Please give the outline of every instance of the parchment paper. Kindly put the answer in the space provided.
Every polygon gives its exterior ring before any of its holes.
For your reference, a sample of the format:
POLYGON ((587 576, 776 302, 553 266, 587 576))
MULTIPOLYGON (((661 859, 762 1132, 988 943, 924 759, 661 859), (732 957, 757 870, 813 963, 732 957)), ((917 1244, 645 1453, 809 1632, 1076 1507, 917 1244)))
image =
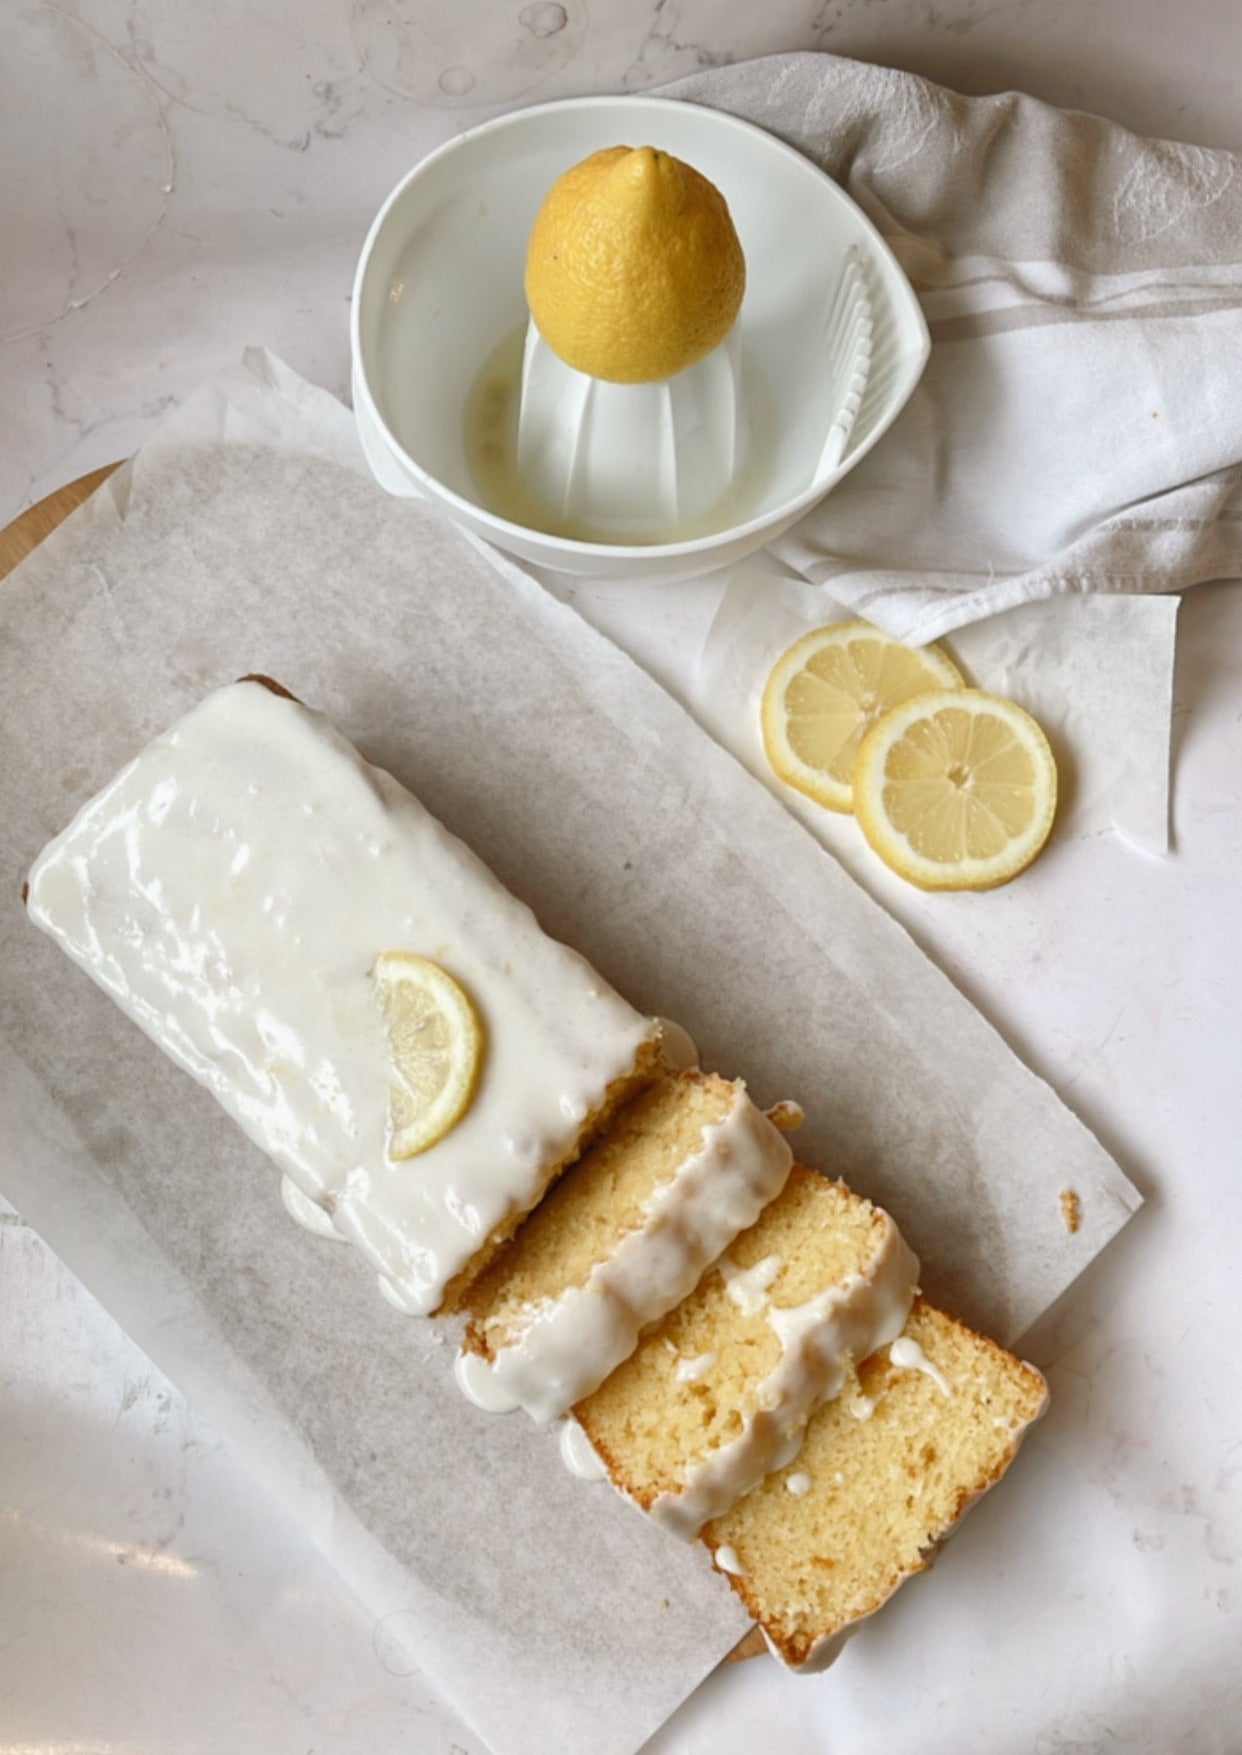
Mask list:
POLYGON ((24 918, 18 890, 33 854, 127 758, 208 689, 248 671, 266 672, 329 713, 369 756, 397 774, 631 1000, 686 1024, 712 1067, 745 1074, 761 1103, 794 1095, 808 1111, 798 1153, 891 1206, 925 1262, 924 1289, 1004 1339, 1019 1335, 1121 1226, 1139 1198, 1099 1144, 790 815, 633 663, 515 568, 480 553, 430 508, 389 499, 363 474, 347 411, 265 357, 209 388, 10 578, 0 598, 0 823, 0 1179, 9 1198, 305 1524, 344 1576, 500 1755, 579 1749, 629 1755, 742 1633, 745 1618, 700 1549, 667 1539, 609 1491, 566 1476, 551 1432, 476 1413, 450 1384, 452 1339, 386 1306, 359 1258, 298 1232, 281 1211, 274 1168, 24 918), (1070 1238, 1058 1210, 1062 1186, 1080 1193, 1082 1228, 1070 1238))

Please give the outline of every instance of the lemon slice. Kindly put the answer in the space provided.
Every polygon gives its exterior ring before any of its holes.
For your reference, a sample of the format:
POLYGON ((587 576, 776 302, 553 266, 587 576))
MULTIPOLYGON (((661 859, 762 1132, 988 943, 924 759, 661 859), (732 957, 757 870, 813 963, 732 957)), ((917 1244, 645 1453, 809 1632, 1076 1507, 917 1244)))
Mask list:
POLYGON ((887 714, 868 731, 860 747, 854 773, 855 812, 866 839, 887 866, 924 889, 985 889, 1008 881, 1033 861, 1048 837, 1056 809, 1057 777, 1054 759, 1043 731, 1031 716, 1011 701, 972 689, 945 689, 917 696, 887 714))
POLYGON ((761 708, 761 726, 765 752, 774 771, 783 781, 830 809, 847 812, 853 808, 853 776, 856 753, 865 733, 879 717, 909 698, 930 689, 963 687, 962 675, 939 647, 910 649, 861 619, 820 627, 801 638, 778 659, 765 684, 761 708))
POLYGON ((423 1152, 445 1136, 464 1114, 473 1096, 482 1055, 482 1031, 469 1000, 457 982, 433 961, 410 953, 391 951, 379 954, 371 973, 375 996, 384 1020, 395 1078, 388 1090, 388 1157, 402 1161, 423 1152))

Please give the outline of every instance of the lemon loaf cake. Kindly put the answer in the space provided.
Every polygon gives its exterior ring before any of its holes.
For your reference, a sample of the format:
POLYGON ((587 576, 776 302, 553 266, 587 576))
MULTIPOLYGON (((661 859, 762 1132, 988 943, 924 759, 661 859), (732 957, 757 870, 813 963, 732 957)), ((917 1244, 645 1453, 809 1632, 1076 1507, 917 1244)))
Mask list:
POLYGON ((214 692, 134 760, 39 857, 27 883, 28 912, 173 1059, 201 1081, 286 1174, 303 1200, 289 1203, 306 1219, 310 1204, 369 1257, 393 1301, 420 1314, 451 1306, 590 1136, 659 1068, 659 1028, 619 998, 579 955, 543 934, 533 914, 391 776, 371 766, 324 718, 258 678, 214 692))
POLYGON ((635 1349, 641 1331, 691 1293, 705 1270, 784 1186, 793 1157, 785 1138, 738 1084, 693 1069, 667 1073, 630 1100, 599 1139, 547 1195, 468 1293, 465 1347, 490 1363, 494 1387, 540 1421, 554 1418, 588 1395, 635 1349))
POLYGON ((886 1213, 805 1167, 795 1164, 783 1191, 700 1282, 695 1291, 645 1334, 635 1352, 574 1412, 616 1485, 673 1532, 690 1537, 795 1454, 814 1407, 840 1392, 852 1365, 902 1333, 915 1293, 919 1265, 886 1213))
POLYGON ((1037 1370, 918 1299, 901 1337, 862 1363, 846 1391, 814 1414, 797 1457, 703 1530, 715 1562, 763 1630, 773 1652, 791 1667, 814 1671, 830 1663, 846 1637, 908 1578, 926 1567, 966 1510, 1006 1471, 1029 1427, 1046 1406, 1046 1384, 1037 1370))

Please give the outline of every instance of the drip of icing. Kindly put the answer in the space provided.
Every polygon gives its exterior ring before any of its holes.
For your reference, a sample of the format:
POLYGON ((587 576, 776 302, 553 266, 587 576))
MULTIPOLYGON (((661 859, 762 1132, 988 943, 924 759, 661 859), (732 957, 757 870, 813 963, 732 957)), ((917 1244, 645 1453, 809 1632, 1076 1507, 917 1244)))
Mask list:
POLYGON ((485 1412, 499 1414, 514 1411, 519 1404, 496 1383, 493 1372, 485 1360, 476 1354, 462 1351, 458 1353, 454 1363, 454 1377, 459 1389, 473 1405, 485 1412))
POLYGON ((584 1480, 593 1481, 607 1479, 607 1470, 580 1424, 572 1418, 568 1418, 562 1425, 559 1442, 561 1459, 568 1471, 576 1477, 584 1480))
POLYGON ((289 1216, 302 1227, 314 1235, 338 1241, 345 1241, 328 1212, 317 1202, 309 1199, 286 1174, 280 1184, 281 1199, 289 1216))
POLYGON ((952 1394, 951 1384, 944 1374, 926 1355, 919 1343, 912 1338, 904 1334, 893 1340, 889 1350, 890 1362, 899 1368, 916 1370, 928 1375, 944 1395, 952 1394))
POLYGON ((803 1428, 796 1428, 787 1434, 785 1439, 774 1454, 768 1472, 775 1472, 786 1467, 797 1457, 803 1445, 805 1433, 803 1428))
POLYGON ((880 1242, 865 1268, 796 1307, 769 1309, 768 1320, 783 1344, 779 1361, 753 1392, 752 1407, 737 1436, 708 1453, 688 1470, 679 1488, 661 1493, 650 1508, 652 1517, 676 1534, 690 1538, 768 1475, 793 1434, 801 1434, 815 1408, 839 1394, 849 1376, 852 1360, 865 1358, 900 1335, 908 1318, 918 1278, 918 1262, 886 1213, 880 1242))
POLYGON ((693 1383, 701 1380, 716 1362, 717 1355, 712 1350, 693 1357, 680 1357, 674 1373, 676 1380, 683 1383, 693 1383))
POLYGON ((691 1035, 679 1023, 661 1017, 657 1021, 662 1058, 669 1070, 687 1070, 699 1066, 699 1051, 691 1035))
POLYGON ((744 1575, 744 1569, 741 1564, 735 1548, 729 1544, 724 1544, 714 1550, 713 1557, 718 1568, 726 1573, 736 1576, 744 1575))
POLYGON ((538 1422, 555 1418, 586 1397, 635 1350, 642 1327, 664 1315, 692 1291, 706 1268, 783 1188, 793 1159, 788 1145, 738 1085, 728 1114, 702 1131, 700 1147, 648 1203, 643 1222, 621 1240, 611 1257, 594 1265, 584 1283, 536 1305, 511 1344, 496 1347, 492 1362, 496 1380, 538 1422))
POLYGON ((407 1315, 424 1315, 425 1311, 420 1301, 410 1296, 405 1288, 386 1275, 381 1273, 376 1277, 380 1293, 393 1308, 407 1315))
POLYGON ((28 912, 176 1062, 198 1079, 303 1192, 331 1209, 335 1225, 425 1313, 436 1309, 447 1285, 492 1234, 538 1201, 551 1168, 579 1145, 580 1119, 602 1109, 609 1086, 623 1087, 656 1031, 570 950, 543 934, 533 914, 389 775, 369 765, 324 718, 253 680, 211 693, 128 765, 40 855, 29 877, 28 912), (387 1157, 387 1091, 392 1078, 390 1044, 367 975, 383 950, 408 950, 440 960, 468 992, 485 1028, 487 1063, 472 1102, 454 1128, 409 1165, 387 1157))
POLYGON ((785 1481, 786 1490, 791 1494, 799 1497, 808 1493, 812 1485, 811 1476, 802 1470, 789 1475, 785 1481))
POLYGON ((782 1267, 782 1260, 779 1255, 773 1254, 763 1258, 749 1269, 742 1269, 726 1258, 722 1258, 717 1265, 724 1280, 729 1297, 745 1316, 757 1315, 768 1304, 767 1292, 782 1267))

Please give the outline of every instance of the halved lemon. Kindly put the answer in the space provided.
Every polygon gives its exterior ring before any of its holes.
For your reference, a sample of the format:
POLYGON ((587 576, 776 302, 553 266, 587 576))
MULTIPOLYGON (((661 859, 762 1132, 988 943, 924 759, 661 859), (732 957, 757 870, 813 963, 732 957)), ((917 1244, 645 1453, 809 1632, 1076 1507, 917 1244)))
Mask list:
POLYGON ((761 708, 761 727, 766 756, 779 778, 824 806, 844 813, 852 810, 854 761, 862 738, 877 719, 911 697, 931 689, 961 687, 964 680, 948 656, 936 645, 912 650, 860 619, 820 627, 803 636, 778 659, 765 684, 761 708))
POLYGON ((392 951, 380 953, 371 971, 374 993, 385 1024, 394 1076, 388 1098, 388 1157, 398 1161, 420 1154, 442 1139, 463 1116, 473 1097, 482 1058, 483 1034, 471 1003, 459 984, 437 963, 412 953, 392 951))
POLYGON ((1005 883, 1032 862, 1047 840, 1056 810, 1057 776, 1054 758, 1042 729, 1026 711, 1009 700, 972 689, 944 689, 915 696, 874 723, 860 744, 854 772, 855 812, 867 841, 888 866, 912 883, 930 890, 983 889, 1005 883))

